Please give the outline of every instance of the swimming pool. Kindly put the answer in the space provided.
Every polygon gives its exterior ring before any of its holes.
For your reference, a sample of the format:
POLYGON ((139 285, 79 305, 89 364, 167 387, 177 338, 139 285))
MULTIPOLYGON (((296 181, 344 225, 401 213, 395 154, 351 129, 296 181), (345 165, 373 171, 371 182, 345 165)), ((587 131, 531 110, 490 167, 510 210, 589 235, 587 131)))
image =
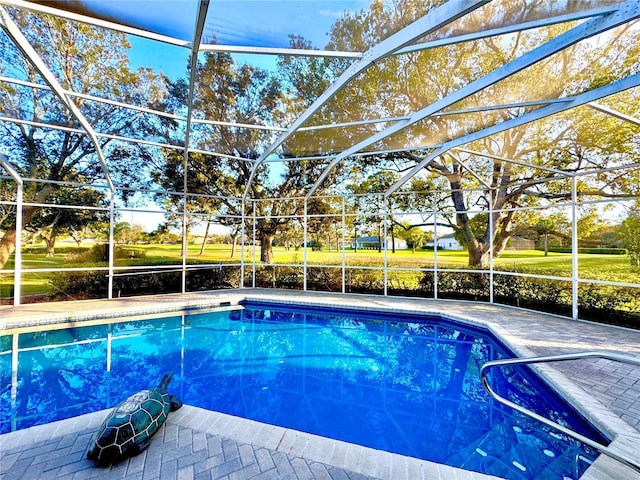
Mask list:
MULTIPOLYGON (((596 453, 490 401, 479 382, 479 368, 485 361, 513 355, 485 331, 435 317, 386 315, 324 309, 296 308, 246 303, 243 308, 123 321, 2 336, 0 362, 2 381, 0 426, 4 432, 113 406, 129 394, 155 383, 167 369, 176 374, 171 388, 185 403, 402 454, 510 478, 578 478, 596 453)), ((501 394, 601 442, 607 441, 575 412, 548 391, 534 374, 507 369, 494 372, 492 382, 501 394)))

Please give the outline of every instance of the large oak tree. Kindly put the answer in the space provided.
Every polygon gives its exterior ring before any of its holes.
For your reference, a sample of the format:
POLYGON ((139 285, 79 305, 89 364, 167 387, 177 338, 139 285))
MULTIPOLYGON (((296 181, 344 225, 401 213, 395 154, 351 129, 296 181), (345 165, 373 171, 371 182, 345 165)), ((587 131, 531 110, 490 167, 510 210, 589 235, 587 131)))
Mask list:
MULTIPOLYGON (((0 142, 14 168, 23 178, 44 180, 50 183, 25 182, 25 203, 40 204, 50 202, 60 182, 76 182, 81 180, 104 185, 105 175, 96 155, 96 148, 77 120, 58 97, 48 88, 38 72, 4 32, 0 32, 0 75, 14 78, 27 83, 0 82, 0 115, 30 123, 0 122, 0 142), (66 130, 47 128, 41 124, 60 126, 66 130)), ((9 14, 64 89, 79 93, 145 106, 158 102, 164 95, 164 82, 149 69, 131 70, 127 53, 130 46, 124 34, 44 15, 36 15, 22 10, 8 9, 9 14)), ((157 125, 138 112, 93 100, 87 97, 69 96, 97 132, 143 139, 153 138, 157 125)), ((140 168, 150 157, 146 147, 130 143, 117 142, 101 136, 99 143, 105 154, 114 183, 133 187, 141 177, 140 168)), ((0 267, 5 265, 16 244, 15 212, 7 211, 0 228, 4 233, 0 241, 0 267)), ((23 223, 28 226, 39 207, 26 205, 23 210, 23 223)), ((4 189, 16 188, 7 182, 4 189)))
MULTIPOLYGON (((638 127, 583 107, 554 117, 504 132, 468 145, 468 149, 488 153, 493 159, 454 150, 433 159, 425 166, 421 176, 443 192, 439 207, 456 213, 438 216, 438 221, 453 229, 468 250, 470 266, 488 266, 490 256, 498 257, 504 250, 510 238, 530 228, 538 221, 516 208, 540 205, 542 201, 570 200, 570 183, 552 172, 523 166, 519 161, 574 173, 637 162, 640 157, 638 127), (472 227, 473 211, 492 211, 491 222, 487 214, 480 236, 472 227)), ((404 172, 420 162, 436 145, 456 137, 518 116, 539 106, 517 106, 457 115, 446 112, 569 96, 601 86, 639 71, 640 43, 638 26, 632 23, 578 44, 454 104, 449 108, 373 145, 376 150, 416 147, 413 151, 356 158, 365 177, 380 167, 404 172)), ((372 118, 403 117, 445 97, 569 29, 574 24, 548 26, 521 32, 392 56, 378 62, 352 82, 327 105, 324 114, 331 108, 334 122, 344 122, 372 118)), ((365 50, 430 10, 441 2, 400 0, 389 3, 375 0, 367 11, 345 14, 332 28, 329 49, 365 50)), ((484 30, 509 23, 523 22, 549 14, 564 13, 557 9, 589 7, 580 3, 555 4, 539 1, 489 4, 444 30, 447 35, 484 30)), ((637 193, 637 175, 612 171, 581 178, 578 185, 578 196, 627 196, 637 193)), ((639 115, 638 91, 619 93, 603 102, 629 115, 639 115)), ((356 143, 361 137, 354 135, 341 140, 346 145, 356 143)), ((329 80, 335 77, 335 71, 327 68, 329 80)), ((340 133, 345 137, 349 131, 343 128, 340 133)))
MULTIPOLYGON (((310 182, 320 174, 325 163, 311 160, 296 160, 300 150, 290 142, 284 146, 285 153, 275 154, 288 159, 275 167, 267 162, 260 164, 250 182, 254 165, 266 146, 275 140, 275 134, 271 129, 246 127, 250 125, 258 127, 283 125, 284 104, 291 101, 286 98, 285 87, 275 73, 254 66, 238 63, 230 54, 213 52, 205 54, 197 66, 194 94, 194 117, 216 123, 196 123, 191 134, 191 145, 213 154, 190 152, 186 166, 186 192, 189 196, 188 210, 208 214, 216 213, 219 223, 238 228, 243 214, 247 220, 247 233, 252 231, 255 216, 256 240, 260 242, 260 260, 269 264, 273 260, 272 243, 277 234, 285 230, 290 222, 304 213, 304 203, 300 199, 307 191, 310 182), (242 202, 247 184, 249 186, 246 201, 242 202)), ((165 168, 157 172, 157 181, 167 190, 183 192, 185 170, 183 153, 176 151, 165 151, 165 168)), ((175 98, 170 105, 185 105, 187 91, 185 80, 180 80, 169 89, 175 98)), ((181 208, 180 197, 174 196, 170 198, 175 207, 181 208)), ((331 174, 334 180, 339 174, 339 170, 331 174)))

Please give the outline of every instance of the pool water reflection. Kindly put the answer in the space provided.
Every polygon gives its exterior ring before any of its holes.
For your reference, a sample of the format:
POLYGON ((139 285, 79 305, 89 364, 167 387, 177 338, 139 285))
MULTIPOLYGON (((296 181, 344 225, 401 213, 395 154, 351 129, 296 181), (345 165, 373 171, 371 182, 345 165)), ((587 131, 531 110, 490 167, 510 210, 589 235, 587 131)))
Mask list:
MULTIPOLYGON (((0 362, 2 383, 0 428, 5 432, 114 406, 135 391, 153 386, 168 369, 175 374, 169 390, 181 398, 184 403, 401 454, 509 478, 562 479, 578 478, 596 455, 591 449, 491 401, 480 384, 479 371, 484 361, 513 356, 486 331, 439 318, 319 309, 306 309, 246 303, 243 307, 149 319, 111 321, 107 323, 1 336, 0 362)), ((603 437, 528 370, 508 368, 492 371, 492 384, 501 395, 606 444, 603 437)))

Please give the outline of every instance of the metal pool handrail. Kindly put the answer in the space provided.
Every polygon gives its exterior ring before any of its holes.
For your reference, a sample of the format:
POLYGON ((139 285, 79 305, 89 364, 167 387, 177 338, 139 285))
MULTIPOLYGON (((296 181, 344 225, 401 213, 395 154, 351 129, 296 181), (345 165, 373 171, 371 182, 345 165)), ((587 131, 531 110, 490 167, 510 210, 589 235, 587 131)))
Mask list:
POLYGON ((518 364, 544 363, 589 358, 602 358, 633 365, 640 366, 640 360, 632 357, 600 351, 593 351, 568 354, 522 358, 517 358, 488 361, 482 366, 480 371, 482 384, 492 398, 501 403, 525 415, 535 419, 550 427, 554 428, 571 437, 628 466, 640 473, 640 463, 621 453, 615 453, 607 446, 603 445, 568 428, 510 401, 494 392, 488 382, 486 373, 490 368, 518 364))

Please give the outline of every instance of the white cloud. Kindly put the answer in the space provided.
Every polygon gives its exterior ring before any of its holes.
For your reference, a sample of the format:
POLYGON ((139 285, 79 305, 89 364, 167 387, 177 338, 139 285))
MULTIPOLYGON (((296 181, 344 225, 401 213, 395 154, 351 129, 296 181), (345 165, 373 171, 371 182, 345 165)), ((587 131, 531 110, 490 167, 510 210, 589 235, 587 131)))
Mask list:
POLYGON ((321 9, 317 11, 318 15, 327 17, 336 18, 336 19, 342 17, 344 10, 337 10, 321 9))

